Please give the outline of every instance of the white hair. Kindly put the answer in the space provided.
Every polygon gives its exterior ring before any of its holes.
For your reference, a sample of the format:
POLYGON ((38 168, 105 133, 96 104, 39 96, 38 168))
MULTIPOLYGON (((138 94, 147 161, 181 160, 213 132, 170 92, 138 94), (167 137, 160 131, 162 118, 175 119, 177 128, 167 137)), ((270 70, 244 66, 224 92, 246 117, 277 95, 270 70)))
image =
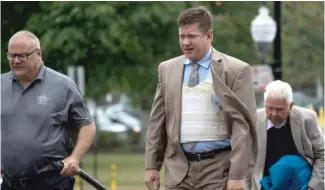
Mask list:
POLYGON ((266 87, 264 94, 264 100, 265 102, 268 97, 274 98, 278 98, 285 99, 290 105, 293 101, 293 93, 292 88, 287 82, 279 81, 281 80, 277 80, 269 83, 266 87))
POLYGON ((38 39, 36 35, 31 32, 25 30, 21 30, 23 31, 20 31, 14 34, 10 39, 8 45, 9 45, 12 39, 16 36, 26 36, 33 40, 35 48, 41 49, 39 48, 41 48, 39 39, 38 39))

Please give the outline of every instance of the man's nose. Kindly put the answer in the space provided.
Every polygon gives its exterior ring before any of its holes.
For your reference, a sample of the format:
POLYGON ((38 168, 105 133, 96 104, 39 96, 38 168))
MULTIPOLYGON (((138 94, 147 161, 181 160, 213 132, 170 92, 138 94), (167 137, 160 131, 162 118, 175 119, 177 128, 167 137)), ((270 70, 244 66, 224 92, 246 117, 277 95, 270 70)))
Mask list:
POLYGON ((277 113, 274 109, 272 112, 272 116, 277 116, 277 113))
POLYGON ((185 45, 189 45, 190 44, 190 40, 189 40, 186 38, 185 38, 182 40, 182 44, 185 45))
POLYGON ((15 56, 13 60, 14 63, 20 63, 21 62, 18 57, 19 56, 15 56))

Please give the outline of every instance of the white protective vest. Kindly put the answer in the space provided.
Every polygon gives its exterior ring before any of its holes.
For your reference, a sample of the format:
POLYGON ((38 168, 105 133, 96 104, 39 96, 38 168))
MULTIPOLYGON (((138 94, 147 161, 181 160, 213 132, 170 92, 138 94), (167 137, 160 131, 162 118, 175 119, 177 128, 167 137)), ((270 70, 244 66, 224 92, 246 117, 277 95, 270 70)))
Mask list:
POLYGON ((205 80, 194 87, 189 87, 185 84, 183 84, 182 91, 182 110, 181 121, 180 142, 182 143, 204 141, 215 141, 224 139, 228 136, 228 132, 226 124, 221 110, 222 110, 217 97, 214 90, 213 83, 210 70, 205 80))

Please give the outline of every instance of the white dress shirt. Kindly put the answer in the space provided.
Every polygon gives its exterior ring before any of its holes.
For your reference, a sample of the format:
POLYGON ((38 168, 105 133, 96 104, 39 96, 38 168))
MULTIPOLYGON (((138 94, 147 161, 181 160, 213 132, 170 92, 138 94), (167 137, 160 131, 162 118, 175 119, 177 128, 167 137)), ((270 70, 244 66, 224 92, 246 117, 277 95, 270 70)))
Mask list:
POLYGON ((288 120, 283 121, 280 125, 277 125, 273 124, 273 122, 269 120, 268 119, 267 126, 267 130, 268 130, 273 127, 278 128, 280 128, 284 126, 285 124, 286 126, 286 121, 288 120))

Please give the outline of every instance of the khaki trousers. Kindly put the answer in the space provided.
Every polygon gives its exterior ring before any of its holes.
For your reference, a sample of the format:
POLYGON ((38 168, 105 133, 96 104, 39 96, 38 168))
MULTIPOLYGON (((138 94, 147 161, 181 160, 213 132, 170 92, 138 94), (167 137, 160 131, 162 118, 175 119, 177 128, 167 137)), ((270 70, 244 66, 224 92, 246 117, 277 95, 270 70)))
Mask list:
POLYGON ((225 190, 228 188, 226 187, 227 183, 230 165, 230 157, 231 151, 225 151, 216 155, 215 158, 198 161, 189 161, 189 168, 188 172, 183 181, 176 186, 165 186, 165 190, 225 190))

